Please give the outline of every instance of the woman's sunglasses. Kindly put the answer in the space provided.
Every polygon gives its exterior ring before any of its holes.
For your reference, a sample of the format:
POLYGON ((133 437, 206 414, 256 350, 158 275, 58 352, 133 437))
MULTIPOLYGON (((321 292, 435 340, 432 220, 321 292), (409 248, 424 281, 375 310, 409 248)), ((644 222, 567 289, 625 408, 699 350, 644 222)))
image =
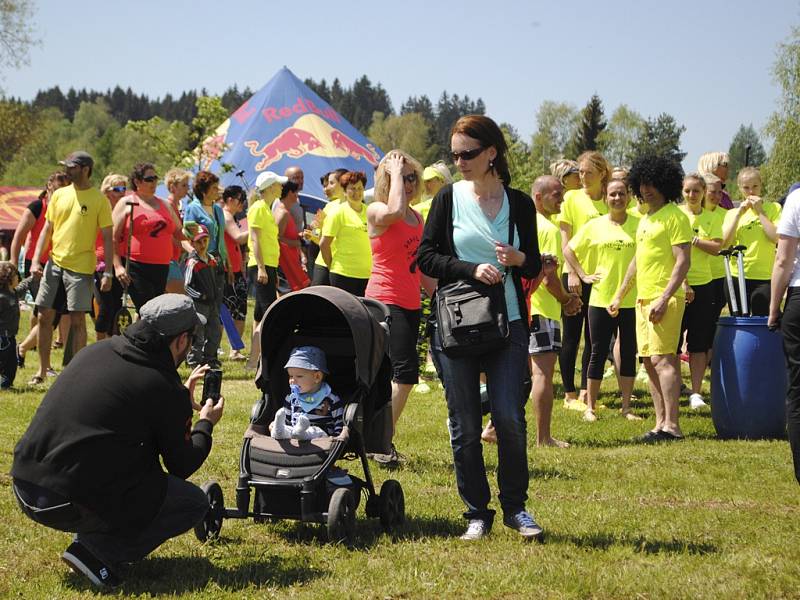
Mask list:
POLYGON ((111 191, 119 193, 123 193, 127 191, 127 190, 126 186, 114 186, 110 188, 110 192, 111 191))
POLYGON ((411 174, 403 175, 402 177, 404 182, 406 183, 413 184, 417 182, 417 174, 415 173, 409 173, 411 174))
POLYGON ((159 177, 156 175, 151 175, 147 176, 141 178, 142 181, 146 182, 151 183, 158 181, 159 177))
POLYGON ((459 152, 451 152, 450 155, 454 163, 461 159, 465 161, 468 161, 473 159, 480 155, 486 148, 481 146, 473 149, 459 152))

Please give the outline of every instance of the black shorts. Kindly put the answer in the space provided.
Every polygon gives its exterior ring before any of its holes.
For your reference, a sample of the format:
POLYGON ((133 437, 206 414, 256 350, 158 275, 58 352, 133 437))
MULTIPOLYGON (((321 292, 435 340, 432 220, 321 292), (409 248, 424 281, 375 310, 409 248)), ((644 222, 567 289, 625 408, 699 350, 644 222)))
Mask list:
POLYGON ((140 262, 131 260, 129 264, 128 270, 131 282, 128 288, 128 293, 137 311, 148 301, 164 293, 166 286, 169 270, 169 264, 153 264, 140 262))
POLYGON ((389 352, 391 360, 393 375, 393 381, 400 384, 418 384, 419 362, 419 357, 417 353, 417 343, 420 321, 420 309, 410 310, 392 304, 388 305, 391 317, 391 323, 389 339, 389 352))
POLYGON ((223 302, 230 312, 234 321, 245 321, 247 312, 247 303, 248 283, 242 272, 236 272, 234 275, 234 281, 232 285, 228 283, 226 279, 223 297, 223 302))
POLYGON ((712 282, 704 285, 691 286, 695 294, 694 300, 686 305, 681 324, 681 331, 677 353, 680 354, 680 342, 683 338, 683 333, 686 332, 687 349, 689 353, 707 352, 710 348, 716 326, 715 315, 714 288, 712 282))

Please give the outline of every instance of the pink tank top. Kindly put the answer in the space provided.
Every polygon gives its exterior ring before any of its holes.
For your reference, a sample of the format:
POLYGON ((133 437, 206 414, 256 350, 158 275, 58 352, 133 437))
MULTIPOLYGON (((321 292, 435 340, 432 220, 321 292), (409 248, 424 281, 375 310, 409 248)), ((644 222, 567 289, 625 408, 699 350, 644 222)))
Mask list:
POLYGON ((372 270, 365 294, 366 297, 376 299, 386 304, 392 304, 408 310, 420 309, 420 294, 421 276, 417 266, 416 257, 423 230, 423 220, 419 213, 411 209, 417 221, 415 225, 408 225, 404 219, 394 223, 382 235, 370 239, 373 261, 372 270))
MULTIPOLYGON (((172 210, 163 200, 159 200, 159 207, 155 210, 145 209, 140 205, 134 207, 133 235, 131 241, 131 260, 142 263, 167 265, 172 258, 174 245, 172 241, 175 228, 172 210)), ((123 239, 127 240, 128 218, 126 224, 123 239)))

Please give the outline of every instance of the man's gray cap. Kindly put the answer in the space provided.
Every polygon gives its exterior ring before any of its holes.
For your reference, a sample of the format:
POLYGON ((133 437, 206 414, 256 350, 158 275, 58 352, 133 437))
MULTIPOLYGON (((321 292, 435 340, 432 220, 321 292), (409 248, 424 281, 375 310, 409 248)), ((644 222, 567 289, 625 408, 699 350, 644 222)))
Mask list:
POLYGON ((206 325, 206 318, 202 315, 197 313, 193 302, 187 295, 167 293, 156 297, 145 303, 139 311, 140 317, 163 335, 170 336, 194 329, 198 325, 206 325))
POLYGON ((94 163, 93 158, 86 151, 74 151, 67 158, 59 162, 59 164, 69 167, 79 166, 84 167, 93 167, 94 163))

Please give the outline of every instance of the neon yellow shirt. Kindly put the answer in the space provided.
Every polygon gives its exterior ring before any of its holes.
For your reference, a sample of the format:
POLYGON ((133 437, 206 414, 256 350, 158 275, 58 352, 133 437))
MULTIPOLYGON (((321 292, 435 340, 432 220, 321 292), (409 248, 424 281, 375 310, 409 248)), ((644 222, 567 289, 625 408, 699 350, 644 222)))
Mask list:
MULTIPOLYGON (((278 227, 272 215, 270 208, 263 199, 259 199, 250 206, 247 214, 248 228, 253 229, 258 229, 259 249, 264 266, 273 267, 278 267, 280 251, 278 239, 278 227)), ((257 266, 255 251, 252 234, 248 238, 248 267, 257 266)))
POLYGON ((605 202, 603 199, 595 201, 591 199, 585 191, 581 188, 576 190, 570 190, 564 194, 564 199, 558 219, 559 223, 564 223, 570 225, 572 231, 571 235, 576 235, 582 226, 595 217, 607 214, 608 210, 605 202))
MULTIPOLYGON (((540 253, 548 253, 558 257, 558 265, 559 277, 562 271, 563 259, 561 230, 552 221, 537 212, 536 216, 537 222, 537 234, 540 253)), ((539 315, 548 319, 561 320, 561 304, 546 288, 542 283, 531 296, 531 315, 539 315)))
MULTIPOLYGON (((644 300, 654 299, 662 295, 668 284, 676 261, 672 250, 673 246, 691 242, 693 232, 688 218, 674 203, 668 202, 654 213, 646 215, 640 220, 636 235, 637 299, 644 300)), ((674 295, 677 299, 684 297, 683 289, 680 285, 674 295)))
MULTIPOLYGON (((747 246, 743 258, 744 273, 747 279, 758 280, 770 280, 776 253, 776 243, 772 241, 766 236, 757 214, 751 210, 747 210, 739 220, 731 246, 742 245, 747 246)), ((781 207, 777 202, 767 201, 763 203, 763 212, 772 223, 777 223, 781 213, 781 207)), ((728 210, 725 217, 724 225, 730 223, 735 219, 738 209, 728 210)), ((736 260, 731 260, 731 269, 734 277, 738 277, 738 265, 736 260)))
POLYGON ((367 206, 362 203, 360 213, 355 212, 348 202, 342 202, 339 208, 325 219, 322 231, 322 237, 333 237, 336 241, 336 246, 332 250, 332 261, 329 268, 331 273, 353 278, 366 279, 370 277, 372 262, 371 247, 367 232, 367 206))
MULTIPOLYGON (((703 240, 722 239, 722 231, 721 222, 715 217, 713 213, 704 208, 699 215, 695 215, 686 204, 678 206, 689 219, 694 235, 703 240)), ((690 286, 703 285, 708 284, 713 278, 711 264, 713 257, 706 252, 692 245, 690 269, 687 274, 687 281, 690 286)))
POLYGON ((92 274, 96 267, 95 244, 99 230, 112 226, 111 209, 108 199, 97 189, 77 190, 73 184, 54 191, 47 208, 46 219, 52 225, 52 249, 50 255, 54 263, 65 269, 83 274, 92 274))
MULTIPOLYGON (((339 198, 333 198, 322 209, 325 216, 325 222, 331 214, 341 206, 339 198)), ((314 264, 327 268, 327 266, 324 261, 321 253, 318 254, 314 264)), ((336 241, 334 238, 331 247, 332 254, 335 253, 336 241)), ((324 228, 324 221, 323 226, 324 228)))
MULTIPOLYGON (((621 285, 630 263, 634 260, 636 253, 636 234, 640 218, 629 214, 623 224, 618 225, 606 217, 594 218, 581 228, 577 235, 570 240, 569 244, 587 274, 599 274, 602 278, 593 284, 588 305, 605 308, 610 305, 621 285)), ((635 284, 622 300, 620 308, 634 308, 636 299, 636 288, 635 284)))
MULTIPOLYGON (((720 279, 725 277, 724 257, 720 256, 710 256, 710 263, 712 280, 720 279)), ((717 206, 717 208, 710 213, 715 221, 715 227, 718 227, 721 235, 723 223, 727 209, 717 206)))
POLYGON ((426 221, 430 210, 433 198, 429 198, 429 199, 421 201, 412 207, 416 210, 422 215, 423 221, 426 221))

